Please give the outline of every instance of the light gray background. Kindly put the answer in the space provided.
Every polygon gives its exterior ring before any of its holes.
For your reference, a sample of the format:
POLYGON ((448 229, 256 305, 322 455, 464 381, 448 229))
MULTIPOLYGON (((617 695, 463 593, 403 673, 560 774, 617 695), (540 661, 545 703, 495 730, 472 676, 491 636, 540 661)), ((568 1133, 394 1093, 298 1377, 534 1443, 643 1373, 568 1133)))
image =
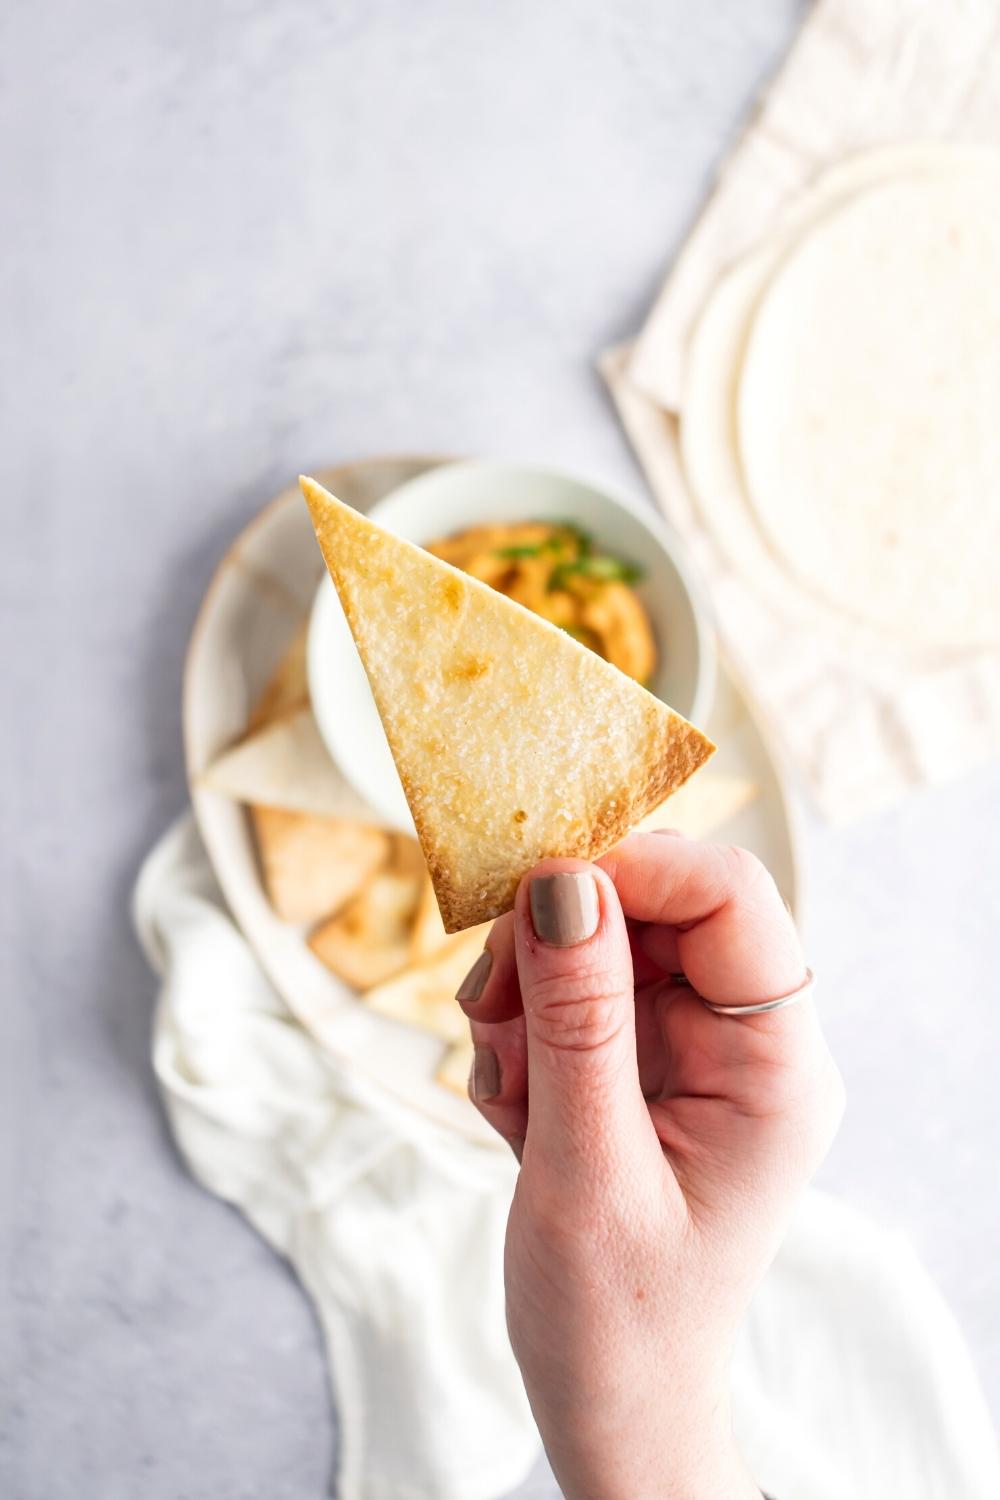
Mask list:
MULTIPOLYGON (((213 1500, 321 1496, 336 1446, 317 1328, 291 1276, 235 1214, 194 1187, 174 1155, 150 1080, 148 1055, 154 984, 129 932, 125 903, 141 854, 184 804, 178 695, 184 646, 202 591, 226 543, 263 501, 301 469, 382 450, 463 450, 546 460, 641 488, 591 362, 602 346, 633 331, 755 93, 779 59, 804 11, 796 0, 350 0, 52 0, 7 0, 0 25, 4 229, 0 236, 3 550, 2 922, 4 1204, 11 1233, 0 1340, 8 1386, 1 1408, 0 1492, 24 1500, 213 1500)), ((808 824, 809 949, 850 1093, 850 1113, 822 1181, 912 1236, 958 1313, 994 1402, 1000 1400, 998 983, 998 767, 839 831, 808 824)), ((552 1493, 541 1470, 531 1493, 552 1493)))

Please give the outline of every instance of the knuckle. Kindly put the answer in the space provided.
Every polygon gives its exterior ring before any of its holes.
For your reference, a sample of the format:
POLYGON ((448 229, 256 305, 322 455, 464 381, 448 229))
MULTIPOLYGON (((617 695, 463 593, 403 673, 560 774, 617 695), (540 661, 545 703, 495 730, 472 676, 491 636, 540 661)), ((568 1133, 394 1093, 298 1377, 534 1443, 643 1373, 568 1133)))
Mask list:
POLYGON ((740 845, 723 846, 723 855, 733 887, 742 891, 751 890, 761 886, 776 889, 772 876, 761 860, 754 854, 740 845))
MULTIPOLYGON (((691 872, 679 879, 672 895, 685 900, 689 895, 697 900, 697 905, 710 907, 712 913, 735 903, 745 903, 749 894, 773 894, 776 901, 783 907, 777 888, 768 870, 758 857, 742 846, 716 844, 711 846, 715 858, 711 870, 702 872, 691 872)), ((669 921, 665 911, 659 920, 669 921)))
POLYGON ((599 1048, 614 1038, 621 1030, 628 1015, 622 1004, 621 989, 613 976, 602 970, 593 970, 568 976, 550 975, 538 977, 532 985, 530 1007, 537 1037, 552 1047, 568 1051, 587 1051, 599 1048))

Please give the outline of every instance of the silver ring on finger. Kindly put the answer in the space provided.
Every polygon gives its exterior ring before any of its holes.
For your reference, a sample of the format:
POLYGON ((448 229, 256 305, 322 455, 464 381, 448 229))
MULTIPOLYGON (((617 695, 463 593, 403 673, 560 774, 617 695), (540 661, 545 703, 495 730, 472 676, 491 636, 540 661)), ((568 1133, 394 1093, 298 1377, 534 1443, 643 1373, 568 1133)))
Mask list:
MULTIPOLYGON (((805 981, 796 989, 786 994, 769 1000, 753 1003, 724 1005, 710 1001, 699 995, 697 997, 706 1008, 716 1014, 735 1017, 769 1013, 788 1007, 811 996, 817 986, 812 969, 807 968, 805 981)), ((688 979, 682 973, 670 976, 673 982, 693 989, 688 979)))

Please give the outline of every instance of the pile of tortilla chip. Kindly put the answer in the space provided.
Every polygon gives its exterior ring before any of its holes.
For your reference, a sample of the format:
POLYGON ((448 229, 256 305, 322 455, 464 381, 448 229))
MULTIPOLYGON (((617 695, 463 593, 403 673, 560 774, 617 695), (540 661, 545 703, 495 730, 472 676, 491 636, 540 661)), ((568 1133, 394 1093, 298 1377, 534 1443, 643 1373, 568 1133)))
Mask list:
POLYGON ((481 950, 489 924, 449 936, 444 929, 426 865, 416 840, 383 827, 341 776, 321 740, 308 700, 303 624, 250 716, 246 734, 206 770, 199 784, 245 803, 252 821, 264 885, 277 916, 307 929, 309 946, 326 967, 362 995, 373 1010, 437 1035, 448 1047, 437 1078, 464 1094, 472 1053, 467 1024, 454 999, 455 990, 481 950))

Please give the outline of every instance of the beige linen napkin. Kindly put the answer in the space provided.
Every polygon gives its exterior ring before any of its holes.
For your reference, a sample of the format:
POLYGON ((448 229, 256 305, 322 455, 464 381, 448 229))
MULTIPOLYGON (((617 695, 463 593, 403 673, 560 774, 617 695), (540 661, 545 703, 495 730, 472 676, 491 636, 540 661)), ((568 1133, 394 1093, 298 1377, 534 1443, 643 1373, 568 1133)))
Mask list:
POLYGON ((920 0, 819 0, 721 176, 634 345, 607 352, 600 364, 653 491, 697 561, 709 587, 722 639, 821 809, 835 821, 883 807, 911 788, 953 777, 1000 751, 1000 650, 919 651, 891 642, 861 625, 806 609, 793 584, 765 590, 737 570, 688 495, 679 457, 677 426, 686 346, 693 324, 722 271, 772 233, 800 191, 833 163, 865 148, 920 138, 1000 143, 1000 7, 992 0, 959 0, 938 7, 920 0))

